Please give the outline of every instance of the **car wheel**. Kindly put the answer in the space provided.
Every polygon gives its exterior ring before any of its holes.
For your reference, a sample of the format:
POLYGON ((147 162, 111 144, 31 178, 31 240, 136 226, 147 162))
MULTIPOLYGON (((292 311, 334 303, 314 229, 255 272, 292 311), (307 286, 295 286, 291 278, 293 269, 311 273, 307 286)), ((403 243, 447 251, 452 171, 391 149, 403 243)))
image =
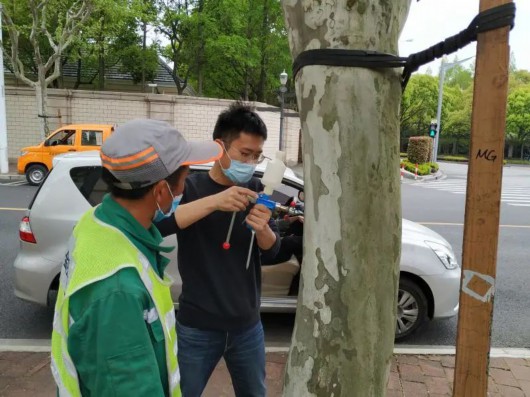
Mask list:
POLYGON ((47 170, 43 165, 37 164, 36 164, 29 166, 26 172, 26 178, 29 184, 32 185, 40 185, 44 179, 48 171, 47 170))
POLYGON ((423 291, 416 283, 409 279, 401 277, 399 285, 397 305, 397 321, 395 335, 396 340, 402 339, 410 335, 420 327, 428 318, 428 304, 427 299, 423 291))

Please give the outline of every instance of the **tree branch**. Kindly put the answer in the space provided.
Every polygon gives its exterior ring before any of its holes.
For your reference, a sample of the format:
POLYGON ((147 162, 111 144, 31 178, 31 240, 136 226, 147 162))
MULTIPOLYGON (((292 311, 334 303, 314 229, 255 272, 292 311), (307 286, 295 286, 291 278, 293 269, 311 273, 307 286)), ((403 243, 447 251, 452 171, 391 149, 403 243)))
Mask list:
POLYGON ((18 40, 19 36, 19 32, 16 30, 15 25, 7 12, 5 8, 2 8, 2 15, 1 15, 3 22, 6 26, 11 43, 11 54, 9 58, 13 68, 13 72, 15 75, 15 77, 23 81, 23 82, 31 87, 35 87, 36 83, 25 76, 25 71, 24 66, 19 57, 19 42, 18 40))
POLYGON ((57 45, 54 40, 52 36, 46 27, 46 9, 47 5, 45 1, 44 1, 40 4, 42 4, 42 13, 41 30, 45 35, 48 39, 48 41, 54 52, 58 51, 57 45))

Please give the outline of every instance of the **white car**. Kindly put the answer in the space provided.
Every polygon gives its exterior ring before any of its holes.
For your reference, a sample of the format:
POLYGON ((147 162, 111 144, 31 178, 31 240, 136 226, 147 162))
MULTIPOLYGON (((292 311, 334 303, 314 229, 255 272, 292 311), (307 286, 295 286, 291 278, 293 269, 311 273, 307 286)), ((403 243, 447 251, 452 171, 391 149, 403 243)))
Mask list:
MULTIPOLYGON (((75 224, 85 211, 100 203, 107 190, 105 183, 101 179, 101 164, 98 152, 84 152, 58 156, 54 160, 54 167, 40 187, 20 225, 21 247, 14 264, 15 270, 15 293, 17 297, 43 305, 52 305, 58 286, 60 269, 66 252, 68 240, 75 224)), ((428 319, 453 317, 457 314, 459 306, 460 269, 450 244, 437 233, 414 222, 403 220, 402 235, 402 245, 396 338, 400 339, 411 334, 428 319)), ((295 312, 297 297, 288 293, 300 266, 294 257, 290 261, 275 265, 262 267, 262 295, 261 310, 269 312, 295 312)), ((272 196, 277 201, 302 197, 303 181, 288 168, 282 184, 272 196)), ((172 287, 172 294, 176 303, 181 290, 181 280, 178 274, 175 252, 167 269, 176 281, 172 287)), ((192 172, 206 172, 212 165, 192 166, 192 172)), ((257 166, 256 176, 262 176, 266 164, 257 166)), ((176 245, 176 236, 169 236, 166 243, 176 245)))

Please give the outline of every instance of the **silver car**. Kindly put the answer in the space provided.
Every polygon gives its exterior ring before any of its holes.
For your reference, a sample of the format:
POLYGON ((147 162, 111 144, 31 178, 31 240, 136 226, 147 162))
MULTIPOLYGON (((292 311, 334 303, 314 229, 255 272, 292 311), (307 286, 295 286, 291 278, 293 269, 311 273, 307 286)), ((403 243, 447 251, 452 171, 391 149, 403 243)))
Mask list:
MULTIPOLYGON (((20 224, 20 250, 15 261, 15 293, 17 297, 43 305, 52 305, 57 291, 60 269, 66 252, 67 242, 74 226, 83 213, 91 207, 99 204, 107 190, 105 183, 101 179, 101 164, 98 152, 84 152, 58 156, 54 160, 54 167, 40 187, 20 224)), ((396 329, 396 339, 404 338, 416 330, 428 319, 452 317, 457 314, 459 306, 460 269, 450 244, 437 233, 414 222, 403 220, 402 245, 398 299, 398 317, 396 329)), ((289 289, 301 266, 294 257, 289 261, 275 265, 262 267, 262 297, 261 310, 269 312, 295 312, 297 296, 289 294, 289 289)), ((302 200, 303 182, 288 168, 282 184, 272 196, 277 201, 302 200)), ((174 252, 168 270, 176 281, 171 288, 176 303, 181 290, 181 280, 178 273, 174 252)), ((206 172, 212 165, 193 166, 191 172, 206 172)), ((256 171, 256 177, 262 175, 266 165, 259 165, 256 171)), ((175 235, 166 238, 166 244, 176 245, 175 235)))

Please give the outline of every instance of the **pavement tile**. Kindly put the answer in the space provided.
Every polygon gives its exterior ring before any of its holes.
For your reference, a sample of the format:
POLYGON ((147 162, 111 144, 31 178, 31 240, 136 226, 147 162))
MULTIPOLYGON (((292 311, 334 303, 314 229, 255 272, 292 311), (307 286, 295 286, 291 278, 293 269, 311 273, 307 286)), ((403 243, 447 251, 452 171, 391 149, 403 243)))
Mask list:
POLYGON ((420 359, 419 364, 424 375, 426 376, 441 377, 445 377, 446 376, 443 368, 440 362, 435 362, 428 360, 424 359, 420 359))
MULTIPOLYGON (((425 396, 434 397, 451 396, 454 373, 454 356, 401 355, 392 359, 387 390, 387 397, 420 397, 425 396)), ((46 397, 55 395, 55 386, 49 369, 50 358, 49 353, 0 353, 0 397, 46 397)), ((488 397, 530 397, 530 361, 523 359, 501 359, 493 358, 490 362, 490 369, 488 381, 488 397)), ((288 353, 268 353, 267 356, 266 371, 267 397, 282 397, 285 363, 288 357, 288 353)), ((205 397, 233 397, 234 393, 226 363, 222 359, 214 371, 203 395, 205 397)))
POLYGON ((399 364, 399 371, 401 378, 405 381, 420 382, 424 382, 426 378, 423 374, 420 365, 403 364, 399 364))
POLYGON ((275 362, 271 362, 273 363, 267 361, 266 366, 266 379, 268 380, 272 380, 276 381, 277 380, 282 381, 284 376, 285 366, 284 364, 280 364, 275 362))
POLYGON ((512 367, 511 365, 511 370, 514 377, 519 380, 530 381, 530 367, 526 366, 517 365, 513 365, 512 367))
POLYGON ((452 390, 452 384, 445 378, 436 377, 432 377, 426 379, 425 383, 428 389, 429 395, 436 394, 447 395, 451 394, 452 390))
POLYGON ((3 363, 2 367, 2 371, 0 373, 2 376, 13 377, 20 377, 26 375, 30 371, 32 371, 34 367, 38 367, 42 366, 43 362, 49 359, 50 353, 23 353, 20 357, 16 357, 12 355, 7 355, 8 359, 3 363))
POLYGON ((414 365, 418 364, 418 357, 413 355, 399 355, 401 356, 397 356, 397 360, 398 364, 409 364, 414 365))
POLYGON ((271 353, 267 354, 267 362, 270 362, 279 363, 284 365, 288 357, 288 353, 271 353))
POLYGON ((449 381, 449 382, 454 383, 454 368, 444 368, 444 372, 446 373, 446 376, 449 381))
POLYGON ((523 392, 520 388, 516 387, 500 385, 499 388, 500 395, 504 397, 525 397, 524 393, 523 392))
POLYGON ((425 359, 432 361, 440 362, 442 357, 443 356, 431 355, 427 355, 426 354, 425 359))
POLYGON ((498 386, 497 386, 490 373, 490 375, 488 378, 488 392, 494 393, 495 392, 499 392, 498 386))
POLYGON ((512 366, 530 366, 529 362, 527 359, 519 358, 506 358, 505 360, 509 367, 512 368, 514 367, 512 366))
POLYGON ((510 371, 501 369, 494 368, 489 371, 491 376, 495 382, 500 388, 501 385, 508 386, 513 386, 518 387, 519 385, 517 381, 513 375, 510 371))
POLYGON ((504 358, 490 358, 489 368, 498 368, 507 370, 510 369, 504 358))
POLYGON ((426 385, 423 383, 404 381, 402 383, 403 389, 403 393, 405 397, 428 397, 429 395, 426 385))
POLYGON ((203 393, 203 397, 227 397, 233 395, 233 389, 231 380, 230 375, 226 366, 219 364, 216 368, 213 373, 203 393))
POLYGON ((520 380, 519 383, 520 386, 522 390, 526 397, 530 397, 530 381, 528 380, 523 380, 525 381, 520 380))
POLYGON ((395 372, 391 372, 389 378, 387 389, 392 390, 401 390, 401 385, 399 375, 399 373, 395 372))
POLYGON ((390 371, 393 372, 398 372, 398 367, 397 362, 395 358, 393 358, 391 362, 391 367, 390 371))
POLYGON ((403 394, 401 390, 398 390, 392 389, 387 391, 386 397, 403 397, 403 394))
POLYGON ((442 356, 441 358, 441 362, 443 367, 452 368, 456 367, 455 366, 455 357, 453 356, 442 356))

